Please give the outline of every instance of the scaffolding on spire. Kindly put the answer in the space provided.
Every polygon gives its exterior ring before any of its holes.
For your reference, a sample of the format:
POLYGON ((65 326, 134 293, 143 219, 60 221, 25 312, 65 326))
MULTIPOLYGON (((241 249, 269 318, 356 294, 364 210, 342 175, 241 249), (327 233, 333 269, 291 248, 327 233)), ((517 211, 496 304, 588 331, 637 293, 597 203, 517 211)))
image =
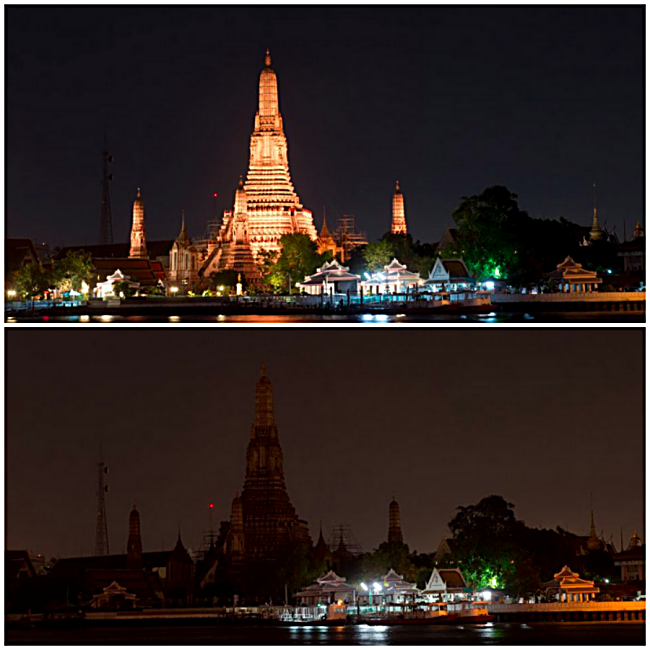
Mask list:
POLYGON ((363 551, 361 546, 357 541, 353 534, 350 526, 346 524, 340 524, 334 526, 330 537, 328 541, 329 548, 333 553, 343 547, 347 553, 355 557, 361 555, 363 551))
POLYGON ((97 516, 96 527, 95 556, 102 556, 109 555, 109 544, 107 526, 105 495, 109 489, 108 485, 104 481, 105 474, 108 474, 108 468, 103 460, 102 447, 100 440, 100 456, 97 464, 98 470, 97 497, 97 516))

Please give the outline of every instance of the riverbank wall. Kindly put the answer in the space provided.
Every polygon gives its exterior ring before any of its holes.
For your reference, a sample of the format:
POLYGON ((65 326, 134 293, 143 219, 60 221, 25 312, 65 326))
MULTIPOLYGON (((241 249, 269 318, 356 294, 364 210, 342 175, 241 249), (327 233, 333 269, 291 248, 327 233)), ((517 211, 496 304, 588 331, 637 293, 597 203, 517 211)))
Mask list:
POLYGON ((646 605, 644 601, 616 602, 594 602, 570 603, 503 604, 488 604, 488 613, 495 615, 496 622, 518 622, 522 623, 537 622, 577 622, 581 621, 600 622, 621 622, 626 621, 645 622, 646 610, 646 605))

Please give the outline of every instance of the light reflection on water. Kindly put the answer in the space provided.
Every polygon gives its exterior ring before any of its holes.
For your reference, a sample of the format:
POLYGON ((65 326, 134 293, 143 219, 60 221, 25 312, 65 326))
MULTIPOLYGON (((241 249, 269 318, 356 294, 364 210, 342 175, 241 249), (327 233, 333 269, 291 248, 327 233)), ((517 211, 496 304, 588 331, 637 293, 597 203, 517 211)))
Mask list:
POLYGON ((27 316, 6 316, 6 323, 30 322, 41 323, 49 322, 62 323, 200 323, 259 324, 294 323, 334 324, 357 323, 371 324, 404 323, 521 323, 525 322, 560 323, 564 322, 623 323, 629 322, 640 323, 645 322, 645 313, 611 313, 607 312, 593 313, 499 313, 492 312, 485 314, 428 315, 382 314, 330 315, 309 314, 293 315, 195 315, 150 316, 140 315, 113 315, 27 316))
POLYGON ((139 628, 109 627, 81 629, 31 629, 6 631, 6 644, 39 645, 153 645, 296 645, 312 644, 349 645, 464 645, 473 644, 556 645, 644 645, 645 624, 633 622, 617 623, 580 622, 575 624, 557 623, 524 624, 498 623, 492 625, 374 626, 365 625, 325 626, 251 626, 206 625, 169 627, 164 624, 139 628))

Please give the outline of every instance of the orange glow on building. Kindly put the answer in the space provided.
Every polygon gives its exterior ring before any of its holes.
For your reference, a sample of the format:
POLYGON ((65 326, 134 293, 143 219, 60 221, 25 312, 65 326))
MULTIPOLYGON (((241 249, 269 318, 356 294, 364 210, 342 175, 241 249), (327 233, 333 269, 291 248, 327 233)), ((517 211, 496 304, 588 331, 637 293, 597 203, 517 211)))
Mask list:
POLYGON ((407 226, 405 216, 404 197, 400 188, 399 181, 397 181, 394 195, 393 197, 391 233, 396 234, 407 234, 407 226))
POLYGON ((130 240, 131 245, 129 255, 130 258, 147 258, 146 240, 144 220, 144 204, 141 197, 140 187, 138 188, 136 198, 133 204, 132 228, 130 240))
POLYGON ((202 270, 203 277, 208 277, 212 272, 232 269, 243 272, 248 276, 255 273, 254 262, 261 250, 280 251, 279 239, 286 234, 306 234, 314 241, 317 235, 311 212, 303 207, 292 183, 289 168, 287 142, 283 129, 283 122, 279 107, 277 75, 271 67, 271 58, 267 49, 264 68, 259 77, 259 101, 250 142, 250 151, 248 171, 236 194, 233 209, 225 211, 217 242, 209 251, 202 270))

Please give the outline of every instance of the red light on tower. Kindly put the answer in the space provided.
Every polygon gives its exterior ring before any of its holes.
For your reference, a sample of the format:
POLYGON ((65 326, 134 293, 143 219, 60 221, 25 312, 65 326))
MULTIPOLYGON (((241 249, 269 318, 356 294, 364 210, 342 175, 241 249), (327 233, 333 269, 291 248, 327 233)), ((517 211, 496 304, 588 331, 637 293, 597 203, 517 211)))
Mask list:
POLYGON ((210 509, 213 509, 214 508, 214 504, 212 503, 209 504, 210 509))
POLYGON ((218 193, 216 192, 214 192, 213 195, 214 198, 217 198, 218 197, 218 193))

